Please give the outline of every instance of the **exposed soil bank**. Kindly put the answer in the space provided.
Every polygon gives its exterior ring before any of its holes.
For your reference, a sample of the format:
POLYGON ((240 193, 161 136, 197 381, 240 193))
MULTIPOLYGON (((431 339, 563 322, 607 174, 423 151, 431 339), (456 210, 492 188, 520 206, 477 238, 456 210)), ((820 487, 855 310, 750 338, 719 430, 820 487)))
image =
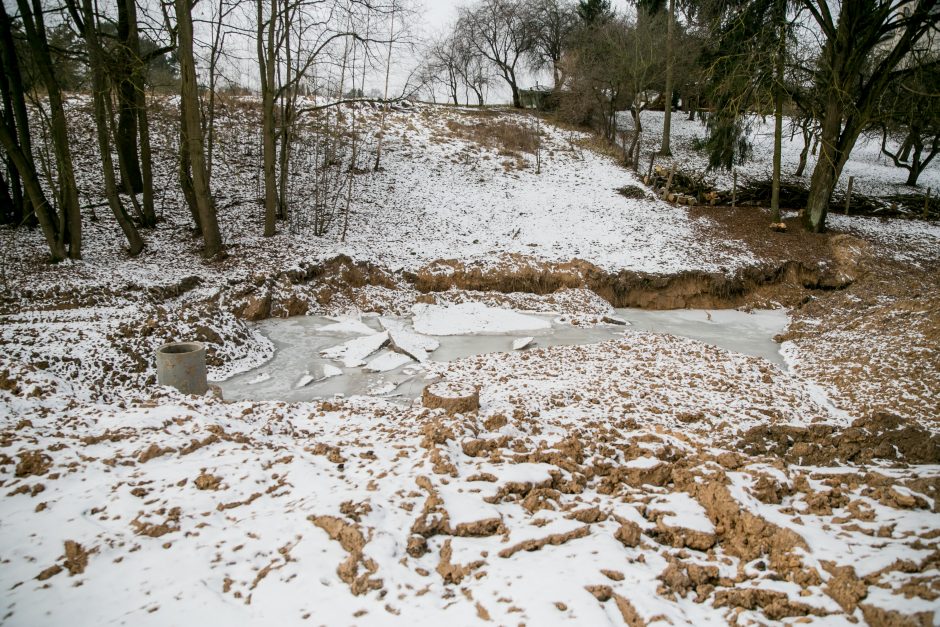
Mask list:
MULTIPOLYGON (((807 290, 838 290, 849 286, 856 278, 859 256, 867 247, 866 242, 841 234, 830 239, 828 256, 815 262, 792 260, 749 267, 732 274, 692 271, 669 275, 657 275, 626 270, 608 272, 586 261, 576 259, 566 263, 539 262, 530 258, 511 257, 486 265, 443 260, 432 263, 415 273, 403 272, 393 274, 372 265, 340 256, 322 264, 300 268, 272 277, 256 276, 251 283, 234 292, 233 312, 242 319, 253 320, 300 315, 330 306, 338 296, 358 303, 362 297, 356 291, 370 286, 399 292, 406 302, 433 302, 436 294, 454 289, 489 293, 549 295, 563 289, 589 289, 614 307, 654 309, 758 307, 776 303, 789 307, 800 306, 807 298, 807 290)), ((360 309, 386 312, 383 304, 365 302, 360 309)))

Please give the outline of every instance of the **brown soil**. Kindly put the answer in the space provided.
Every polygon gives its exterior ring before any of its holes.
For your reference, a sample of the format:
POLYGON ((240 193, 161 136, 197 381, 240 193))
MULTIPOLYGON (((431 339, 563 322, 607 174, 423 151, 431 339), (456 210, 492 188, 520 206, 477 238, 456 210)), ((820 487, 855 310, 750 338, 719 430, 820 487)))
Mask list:
POLYGON ((798 427, 783 425, 770 425, 753 428, 746 432, 737 445, 742 450, 753 455, 770 455, 781 458, 792 464, 825 466, 840 463, 864 464, 876 460, 887 460, 912 464, 940 464, 940 434, 930 431, 890 414, 876 413, 870 417, 856 420, 849 428, 843 429, 824 424, 807 427, 798 427))
POLYGON ((339 542, 343 549, 349 554, 346 560, 337 567, 337 575, 349 586, 352 593, 356 595, 364 594, 370 591, 382 589, 383 583, 382 579, 374 577, 379 568, 373 559, 363 556, 363 550, 367 542, 358 524, 349 523, 339 518, 331 516, 311 516, 307 518, 318 527, 326 531, 331 539, 339 542))

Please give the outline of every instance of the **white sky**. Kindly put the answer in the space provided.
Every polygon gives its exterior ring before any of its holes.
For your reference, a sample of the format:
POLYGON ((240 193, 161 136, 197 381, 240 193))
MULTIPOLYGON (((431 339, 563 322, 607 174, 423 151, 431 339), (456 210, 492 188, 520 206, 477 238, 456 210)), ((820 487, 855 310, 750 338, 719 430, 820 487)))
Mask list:
MULTIPOLYGON (((456 21, 459 7, 475 4, 473 0, 418 0, 419 4, 424 3, 423 19, 419 29, 424 36, 430 37, 442 34, 456 21)), ((509 99, 509 91, 502 79, 497 79, 487 96, 488 102, 497 103, 507 103, 509 99)), ((533 76, 522 71, 520 81, 522 86, 528 87, 536 82, 543 84, 551 84, 550 74, 533 76)), ((621 12, 626 10, 629 4, 628 0, 612 0, 611 4, 616 11, 621 12)), ((396 75, 404 77, 405 68, 400 68, 396 75)), ((445 96, 441 92, 438 96, 438 100, 445 96)))

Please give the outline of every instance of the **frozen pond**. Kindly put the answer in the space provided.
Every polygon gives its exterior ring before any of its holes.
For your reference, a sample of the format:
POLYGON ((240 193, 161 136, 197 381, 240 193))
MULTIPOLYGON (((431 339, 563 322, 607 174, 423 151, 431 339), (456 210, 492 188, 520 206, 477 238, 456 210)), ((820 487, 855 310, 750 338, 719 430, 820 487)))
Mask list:
MULTIPOLYGON (((259 324, 259 330, 276 345, 275 356, 262 366, 219 383, 227 400, 245 399, 299 401, 331 397, 337 394, 350 395, 362 394, 408 398, 416 398, 427 383, 423 366, 384 347, 362 359, 363 365, 353 365, 351 358, 336 357, 335 348, 361 337, 364 343, 384 330, 377 315, 364 315, 361 321, 338 325, 334 319, 316 316, 301 316, 285 319, 268 319, 259 324), (325 357, 320 351, 334 348, 334 354, 325 357), (368 366, 387 371, 367 371, 368 366)), ((532 337, 532 346, 577 345, 595 343, 624 336, 640 330, 677 335, 699 340, 732 351, 762 357, 784 368, 778 345, 771 339, 787 325, 785 310, 765 310, 749 313, 731 310, 681 310, 659 311, 635 309, 618 309, 615 314, 630 325, 606 324, 586 328, 559 321, 555 315, 529 314, 518 317, 530 325, 526 330, 463 333, 458 315, 448 319, 450 330, 419 319, 382 320, 385 324, 396 323, 411 332, 416 328, 424 333, 433 332, 438 347, 427 355, 427 360, 443 362, 477 354, 513 351, 513 343, 522 338, 532 337)), ((490 329, 511 327, 514 320, 497 320, 490 329)))

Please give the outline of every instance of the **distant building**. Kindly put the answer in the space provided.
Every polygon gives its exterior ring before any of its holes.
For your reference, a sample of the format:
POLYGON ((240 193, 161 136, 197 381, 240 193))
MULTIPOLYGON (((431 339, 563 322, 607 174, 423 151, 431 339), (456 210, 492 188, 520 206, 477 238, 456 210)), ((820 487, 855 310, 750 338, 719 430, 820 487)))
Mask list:
POLYGON ((542 110, 546 108, 548 98, 552 93, 552 88, 536 84, 535 86, 527 89, 520 89, 519 93, 520 97, 520 101, 523 108, 537 109, 542 110))

